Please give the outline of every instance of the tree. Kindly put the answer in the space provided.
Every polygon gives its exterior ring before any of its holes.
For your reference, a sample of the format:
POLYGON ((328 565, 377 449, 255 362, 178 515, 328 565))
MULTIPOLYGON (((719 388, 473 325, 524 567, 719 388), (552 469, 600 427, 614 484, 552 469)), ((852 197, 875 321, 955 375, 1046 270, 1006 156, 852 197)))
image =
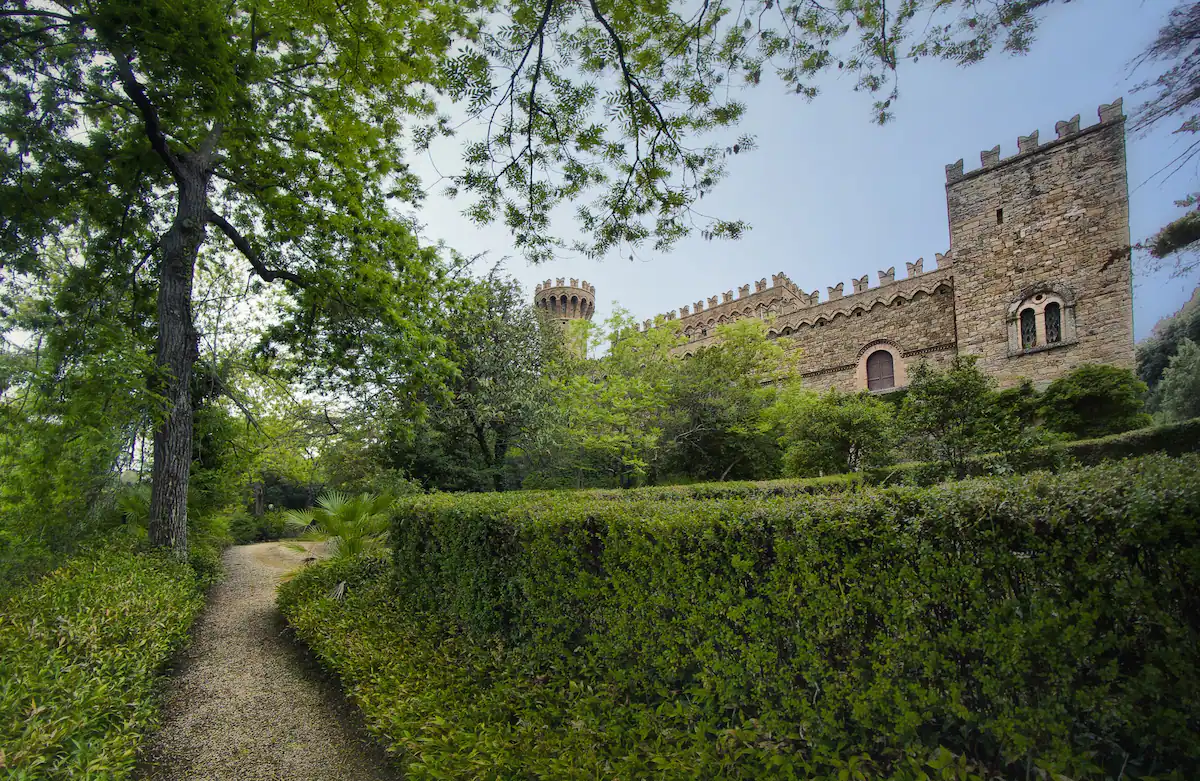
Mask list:
POLYGON ((767 324, 762 320, 746 318, 716 328, 719 341, 676 363, 669 396, 670 408, 677 414, 664 433, 665 443, 671 450, 671 463, 675 470, 696 478, 722 481, 730 477, 753 479, 777 475, 779 452, 768 411, 776 400, 779 386, 792 381, 793 367, 784 347, 767 336, 767 324))
POLYGON ((803 389, 797 384, 784 390, 772 413, 780 434, 780 442, 785 449, 783 456, 784 473, 789 476, 804 477, 860 471, 887 463, 894 443, 895 413, 893 406, 866 392, 851 394, 832 389, 823 394, 803 389))
POLYGON ((997 435, 1000 431, 995 412, 995 380, 984 374, 976 365, 976 356, 958 355, 946 371, 939 371, 922 361, 911 371, 909 385, 901 409, 901 421, 910 455, 918 459, 942 463, 959 477, 965 476, 969 459, 997 449, 997 435))
POLYGON ((1150 336, 1136 346, 1137 375, 1153 392, 1184 338, 1200 343, 1200 288, 1196 288, 1190 300, 1177 313, 1161 319, 1155 326, 1150 336))
POLYGON ((628 487, 645 482, 663 460, 663 432, 673 414, 670 403, 677 362, 671 351, 684 342, 678 322, 661 320, 652 328, 640 331, 628 312, 617 306, 605 325, 609 347, 603 358, 580 361, 553 379, 557 404, 546 424, 548 430, 533 468, 542 479, 567 478, 575 485, 598 484, 628 487))
MULTIPOLYGON (((0 154, 0 263, 36 274, 45 250, 66 232, 79 236, 84 260, 99 278, 119 285, 148 267, 157 301, 154 389, 168 408, 155 429, 150 534, 156 544, 186 551, 186 500, 192 429, 189 388, 197 351, 192 311, 193 273, 211 226, 263 283, 282 283, 291 297, 272 336, 303 352, 327 380, 407 386, 440 367, 427 334, 442 273, 434 251, 419 248, 409 224, 391 211, 389 199, 418 200, 422 193, 405 165, 406 146, 419 151, 453 124, 435 112, 440 91, 487 121, 486 138, 465 144, 465 169, 452 186, 476 197, 469 213, 482 222, 503 218, 526 255, 543 259, 561 245, 547 230, 552 209, 600 188, 602 194, 578 210, 591 254, 652 239, 664 249, 694 229, 694 204, 722 178, 728 156, 750 147, 753 139, 691 147, 690 138, 734 125, 744 112, 722 82, 736 76, 755 84, 769 60, 786 86, 812 97, 816 75, 834 68, 856 75, 858 89, 892 92, 875 106, 878 120, 889 116, 898 59, 934 56, 966 64, 981 59, 1002 36, 1006 50, 1023 51, 1030 42, 1038 11, 1054 0, 1023 0, 982 8, 972 0, 911 0, 888 14, 884 0, 851 0, 830 8, 809 2, 705 3, 698 8, 648 0, 459 0, 306 2, 119 0, 8 0, 0 11, 0 126, 5 144, 0 154)), ((699 219, 707 236, 738 236, 743 222, 699 219)))
POLYGON ((1200 417, 1200 345, 1190 339, 1183 339, 1175 355, 1171 357, 1168 368, 1164 371, 1158 391, 1159 409, 1171 420, 1177 421, 1200 417))
MULTIPOLYGON (((1200 4, 1194 0, 1182 0, 1168 15, 1156 38, 1135 62, 1135 68, 1153 63, 1163 64, 1164 69, 1158 76, 1139 85, 1137 89, 1152 91, 1152 96, 1140 107, 1133 128, 1142 131, 1171 120, 1179 121, 1174 133, 1190 135, 1200 132, 1200 4)), ((1176 205, 1188 209, 1187 213, 1166 225, 1153 236, 1139 243, 1135 248, 1148 251, 1150 257, 1158 260, 1190 254, 1200 240, 1200 194, 1193 193, 1177 201, 1176 205)), ((1190 142, 1170 165, 1172 169, 1167 176, 1179 172, 1200 150, 1200 140, 1190 142)), ((1187 274, 1196 267, 1195 262, 1180 259, 1175 267, 1178 274, 1187 274)))
POLYGON ((1128 369, 1104 364, 1085 364, 1051 383, 1043 393, 1040 406, 1043 419, 1048 429, 1081 438, 1102 436, 1121 432, 1149 424, 1150 418, 1143 410, 1147 387, 1128 369))
POLYGON ((390 411, 390 441, 383 446, 388 465, 404 471, 428 485, 446 490, 504 490, 508 450, 525 443, 551 399, 546 376, 553 364, 566 360, 561 336, 553 324, 542 322, 517 281, 494 271, 484 279, 467 284, 460 295, 448 302, 442 337, 456 369, 443 384, 428 386, 413 397, 416 405, 404 405, 390 411))

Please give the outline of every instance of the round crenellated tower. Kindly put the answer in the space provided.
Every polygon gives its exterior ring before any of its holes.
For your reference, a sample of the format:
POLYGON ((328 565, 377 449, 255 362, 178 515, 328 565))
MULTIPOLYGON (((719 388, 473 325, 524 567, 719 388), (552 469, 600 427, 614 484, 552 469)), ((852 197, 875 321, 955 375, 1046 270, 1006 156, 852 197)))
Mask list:
POLYGON ((573 320, 591 320, 595 307, 595 287, 585 280, 571 279, 567 285, 565 278, 558 278, 552 283, 549 279, 535 287, 535 307, 547 317, 563 327, 573 320))

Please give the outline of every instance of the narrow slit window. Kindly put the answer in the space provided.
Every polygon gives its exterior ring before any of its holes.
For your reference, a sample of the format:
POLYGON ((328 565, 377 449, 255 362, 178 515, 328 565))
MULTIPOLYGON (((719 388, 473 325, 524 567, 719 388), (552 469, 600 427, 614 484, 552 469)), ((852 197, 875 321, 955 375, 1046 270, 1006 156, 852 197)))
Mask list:
POLYGON ((1020 318, 1021 344, 1023 349, 1028 349, 1036 346, 1036 319, 1033 309, 1027 308, 1021 311, 1020 318))
POLYGON ((1004 219, 1003 208, 998 208, 996 211, 996 220, 998 225, 1003 223, 1004 219))
POLYGON ((1062 325, 1061 306, 1056 302, 1051 302, 1045 309, 1045 328, 1046 340, 1047 344, 1060 342, 1062 338, 1062 325))

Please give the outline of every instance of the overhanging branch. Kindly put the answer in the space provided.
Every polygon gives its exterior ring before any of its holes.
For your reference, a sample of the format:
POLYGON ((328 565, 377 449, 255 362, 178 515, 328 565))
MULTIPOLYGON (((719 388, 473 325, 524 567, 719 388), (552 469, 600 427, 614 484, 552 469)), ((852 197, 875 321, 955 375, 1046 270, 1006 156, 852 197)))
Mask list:
POLYGON ((269 283, 279 279, 289 281, 304 288, 305 282, 301 277, 293 272, 268 268, 262 261, 258 253, 233 225, 215 211, 209 210, 207 214, 207 220, 221 229, 221 230, 250 263, 257 275, 264 281, 269 283))
POLYGON ((165 135, 162 129, 157 110, 133 72, 129 55, 118 46, 109 46, 113 56, 118 77, 127 96, 134 102, 142 116, 146 133, 155 152, 162 158, 176 180, 182 182, 183 176, 179 161, 170 149, 165 135))

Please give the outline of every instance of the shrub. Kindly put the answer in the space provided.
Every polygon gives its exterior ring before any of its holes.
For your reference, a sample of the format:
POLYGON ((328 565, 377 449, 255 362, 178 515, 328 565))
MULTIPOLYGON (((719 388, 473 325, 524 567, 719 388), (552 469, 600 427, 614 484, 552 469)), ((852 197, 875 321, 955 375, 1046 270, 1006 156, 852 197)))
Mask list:
MULTIPOLYGON (((1022 775, 1035 767, 1073 777, 1099 773, 1127 777, 1189 778, 1200 768, 1195 723, 1200 717, 1200 621, 1194 595, 1200 592, 1200 457, 1169 458, 1154 456, 1063 474, 961 482, 929 489, 875 489, 826 496, 747 500, 612 501, 573 494, 525 496, 435 496, 402 502, 393 523, 396 590, 389 615, 411 610, 483 647, 511 656, 509 667, 596 695, 600 704, 627 701, 640 707, 596 715, 580 729, 621 717, 644 729, 664 712, 683 715, 655 746, 672 763, 701 750, 693 736, 746 735, 756 772, 763 773, 762 745, 780 762, 813 762, 824 768, 859 757, 870 776, 916 777, 907 763, 945 750, 994 776, 1022 775)), ((480 726, 469 740, 449 726, 404 741, 455 741, 488 756, 507 733, 480 726)), ((486 665, 453 682, 467 701, 489 680, 486 665)), ((535 704, 509 703, 518 722, 535 704)))
POLYGON ((1086 364, 1051 383, 1042 396, 1040 406, 1042 417, 1047 428, 1079 438, 1098 437, 1123 432, 1147 425, 1151 422, 1149 415, 1143 412, 1143 403, 1147 388, 1129 369, 1101 364, 1086 364))
POLYGON ((944 371, 938 371, 925 362, 918 364, 912 371, 907 393, 901 407, 901 419, 908 455, 917 460, 937 463, 942 471, 960 477, 967 475, 969 459, 993 452, 1009 452, 1024 431, 1019 419, 1004 416, 996 398, 994 379, 987 376, 976 366, 976 356, 955 356, 951 366, 944 371))
POLYGON ((192 621, 202 606, 202 596, 192 569, 161 554, 135 554, 123 545, 79 556, 10 599, 0 610, 0 765, 11 779, 131 778, 139 744, 156 719, 154 685, 157 673, 186 636, 192 621))
POLYGON ((337 491, 328 491, 320 496, 315 507, 301 511, 290 511, 284 515, 287 525, 309 539, 329 540, 332 558, 342 559, 377 550, 383 545, 389 522, 386 512, 396 499, 388 494, 377 496, 364 493, 353 496, 337 491))
POLYGON ((287 511, 271 510, 257 517, 250 514, 246 509, 239 507, 225 513, 227 518, 231 536, 235 544, 248 544, 258 542, 278 540, 288 536, 287 520, 287 511))
POLYGON ((782 432, 779 440, 785 449, 783 457, 784 473, 790 476, 811 476, 859 471, 886 463, 893 443, 894 411, 891 405, 868 393, 848 394, 832 389, 821 395, 796 387, 785 390, 773 411, 776 423, 782 432))

